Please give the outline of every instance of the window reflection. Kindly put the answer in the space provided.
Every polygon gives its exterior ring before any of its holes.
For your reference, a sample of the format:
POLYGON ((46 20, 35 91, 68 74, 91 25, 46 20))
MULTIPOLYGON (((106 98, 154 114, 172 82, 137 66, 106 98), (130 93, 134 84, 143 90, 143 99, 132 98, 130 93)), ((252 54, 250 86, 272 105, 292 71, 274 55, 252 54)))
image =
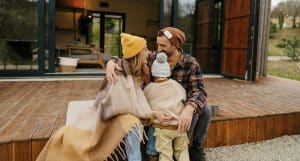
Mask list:
POLYGON ((0 5, 0 67, 0 71, 7 70, 34 70, 38 69, 38 50, 37 46, 38 32, 38 2, 35 0, 13 0, 15 1, 7 0, 1 0, 0 5))
POLYGON ((163 15, 163 19, 162 23, 163 21, 162 27, 172 26, 172 8, 173 0, 164 0, 163 15))
POLYGON ((183 47, 184 51, 190 54, 193 54, 193 50, 194 32, 194 28, 195 14, 195 10, 196 0, 178 0, 178 15, 177 22, 178 28, 179 28, 185 32, 186 36, 186 41, 183 45, 182 43, 182 49, 183 47))

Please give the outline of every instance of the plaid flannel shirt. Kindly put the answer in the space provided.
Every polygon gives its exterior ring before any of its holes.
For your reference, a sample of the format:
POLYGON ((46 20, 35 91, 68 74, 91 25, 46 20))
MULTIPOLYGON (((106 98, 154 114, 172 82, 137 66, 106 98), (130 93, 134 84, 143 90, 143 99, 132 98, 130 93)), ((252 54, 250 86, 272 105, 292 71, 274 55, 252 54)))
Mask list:
MULTIPOLYGON (((171 78, 175 80, 183 86, 186 91, 187 97, 185 104, 185 105, 189 104, 195 107, 196 111, 200 113, 202 113, 204 110, 205 105, 207 101, 206 100, 207 94, 204 88, 202 72, 199 64, 195 58, 188 54, 186 54, 181 50, 183 54, 182 54, 180 59, 177 63, 173 69, 171 75, 170 79, 171 78)), ((156 52, 152 52, 149 56, 148 64, 151 70, 151 67, 154 61, 156 56, 156 52)))

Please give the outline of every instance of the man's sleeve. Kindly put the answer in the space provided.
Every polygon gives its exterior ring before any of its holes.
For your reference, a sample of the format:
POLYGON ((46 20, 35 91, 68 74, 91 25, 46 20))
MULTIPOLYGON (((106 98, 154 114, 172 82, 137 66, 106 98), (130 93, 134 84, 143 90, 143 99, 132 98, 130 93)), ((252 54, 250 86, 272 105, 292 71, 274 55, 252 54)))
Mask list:
POLYGON ((207 99, 207 94, 204 88, 203 81, 202 71, 201 71, 199 63, 195 60, 194 60, 192 65, 191 66, 191 70, 189 78, 189 84, 188 86, 190 91, 187 94, 187 99, 186 104, 190 104, 191 105, 195 108, 197 112, 202 113, 204 110, 205 105, 207 102, 206 97, 207 99))

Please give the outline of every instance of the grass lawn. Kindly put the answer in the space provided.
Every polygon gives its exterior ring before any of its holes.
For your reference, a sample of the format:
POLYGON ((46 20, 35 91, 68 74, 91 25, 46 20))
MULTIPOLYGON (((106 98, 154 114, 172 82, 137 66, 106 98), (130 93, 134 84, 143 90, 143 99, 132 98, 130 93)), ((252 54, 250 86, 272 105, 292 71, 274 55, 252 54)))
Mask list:
POLYGON ((300 37, 300 28, 293 29, 291 28, 287 28, 285 29, 278 29, 278 32, 276 33, 271 34, 272 36, 273 37, 269 39, 269 46, 268 55, 271 56, 281 56, 285 55, 283 51, 283 49, 279 48, 276 46, 279 42, 281 40, 285 38, 286 39, 293 39, 294 36, 300 37))
POLYGON ((271 75, 286 78, 300 81, 300 61, 268 61, 268 72, 267 70, 268 75, 271 75))

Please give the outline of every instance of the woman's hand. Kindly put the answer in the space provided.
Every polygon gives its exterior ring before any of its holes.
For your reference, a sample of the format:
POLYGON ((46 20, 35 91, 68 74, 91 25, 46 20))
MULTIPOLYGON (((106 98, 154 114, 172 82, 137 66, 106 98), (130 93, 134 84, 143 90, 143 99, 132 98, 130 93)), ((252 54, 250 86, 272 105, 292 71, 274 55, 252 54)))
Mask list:
POLYGON ((153 111, 153 116, 164 126, 168 125, 169 123, 172 119, 172 117, 170 115, 163 111, 153 111))
POLYGON ((106 75, 107 79, 110 84, 114 84, 117 80, 118 78, 115 72, 115 69, 121 70, 123 68, 119 67, 120 66, 116 63, 115 63, 113 59, 109 61, 108 61, 106 65, 106 75))

